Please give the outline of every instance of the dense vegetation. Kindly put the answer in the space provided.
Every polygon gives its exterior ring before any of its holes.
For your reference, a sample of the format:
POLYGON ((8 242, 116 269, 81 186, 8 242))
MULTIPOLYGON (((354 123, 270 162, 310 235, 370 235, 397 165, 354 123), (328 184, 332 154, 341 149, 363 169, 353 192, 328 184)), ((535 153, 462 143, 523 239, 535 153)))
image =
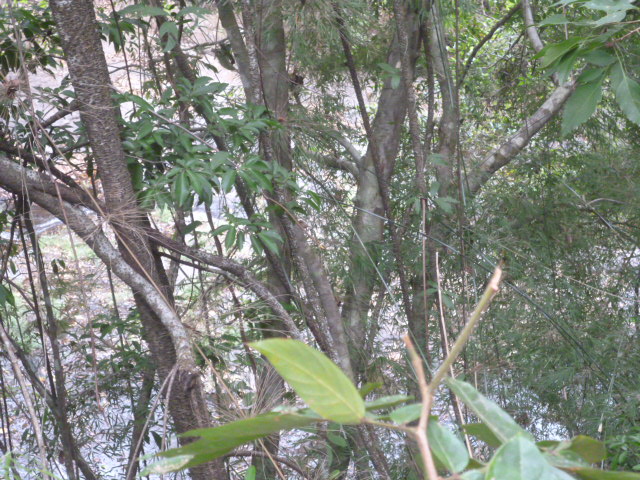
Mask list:
POLYGON ((339 479, 640 479, 640 427, 640 161, 640 57, 640 9, 634 0, 483 1, 463 0, 251 0, 167 1, 15 0, 0 5, 0 474, 3 478, 128 479, 165 473, 165 478, 224 479, 324 478, 339 479))

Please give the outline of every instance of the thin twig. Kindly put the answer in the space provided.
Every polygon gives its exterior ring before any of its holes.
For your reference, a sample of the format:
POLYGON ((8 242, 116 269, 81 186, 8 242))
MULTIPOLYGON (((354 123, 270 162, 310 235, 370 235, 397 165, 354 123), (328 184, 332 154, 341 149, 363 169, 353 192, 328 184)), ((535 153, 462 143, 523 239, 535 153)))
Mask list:
POLYGON ((469 319, 469 320, 459 335, 450 352, 436 372, 429 386, 430 391, 435 390, 444 378, 447 372, 463 349, 480 319, 482 314, 488 307, 499 289, 499 285, 502 275, 502 268, 498 264, 478 304, 469 319))
POLYGON ((436 480, 439 478, 433 457, 430 450, 427 434, 428 423, 433 397, 432 393, 427 382, 421 357, 417 352, 411 340, 409 335, 405 335, 404 340, 413 366, 415 370, 422 398, 422 408, 418 426, 412 429, 412 433, 418 445, 421 454, 426 480, 436 480))

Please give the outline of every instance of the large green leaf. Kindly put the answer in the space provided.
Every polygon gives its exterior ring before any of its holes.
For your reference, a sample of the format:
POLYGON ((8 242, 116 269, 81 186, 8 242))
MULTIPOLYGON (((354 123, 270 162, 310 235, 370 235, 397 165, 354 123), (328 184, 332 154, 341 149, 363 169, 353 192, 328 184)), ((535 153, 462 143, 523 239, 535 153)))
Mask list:
POLYGON ((276 370, 291 386, 302 399, 316 412, 324 418, 340 423, 359 423, 365 416, 365 405, 356 388, 346 375, 329 359, 325 355, 297 340, 274 338, 252 343, 251 346, 267 357, 276 370))
POLYGON ((192 430, 181 435, 187 437, 201 437, 195 441, 178 448, 162 452, 161 456, 176 460, 172 461, 162 460, 152 465, 147 468, 148 473, 166 473, 192 467, 205 463, 223 455, 239 446, 280 431, 304 427, 321 420, 309 410, 292 413, 271 412, 260 416, 239 420, 218 427, 192 430))
POLYGON ((163 459, 148 466, 141 472, 141 476, 146 476, 152 474, 162 474, 174 472, 183 469, 195 457, 192 455, 179 455, 177 456, 163 459))
POLYGON ((464 402, 493 433, 499 441, 506 442, 519 434, 527 438, 532 439, 531 435, 523 429, 504 411, 496 404, 482 395, 471 385, 465 382, 450 378, 446 381, 451 390, 464 402))
POLYGON ((579 469, 573 469, 571 473, 577 474, 579 478, 586 480, 640 480, 640 473, 607 471, 591 468, 583 468, 579 469))
POLYGON ((604 77, 600 77, 598 80, 578 86, 565 105, 562 120, 562 136, 566 135, 591 117, 602 97, 602 82, 604 77))
POLYGON ((576 453, 569 450, 559 450, 557 451, 547 452, 543 453, 545 457, 550 464, 556 467, 566 469, 581 468, 585 468, 590 466, 581 456, 576 453))
POLYGON ((534 58, 541 58, 541 63, 543 68, 547 68, 570 52, 577 48, 579 43, 585 39, 581 37, 573 37, 555 44, 550 44, 543 48, 534 58))
POLYGON ((588 436, 583 435, 579 435, 571 439, 568 449, 569 450, 578 454, 583 459, 590 463, 595 463, 605 459, 607 455, 605 445, 601 442, 588 436))
POLYGON ((438 423, 437 419, 431 418, 428 424, 427 434, 430 447, 434 455, 440 463, 452 473, 458 473, 467 467, 469 460, 469 456, 468 451, 464 443, 452 432, 438 423))
POLYGON ((551 468, 542 455, 534 443, 528 438, 520 434, 518 434, 499 448, 489 464, 486 476, 486 480, 548 480, 551 468))
POLYGON ((640 125, 640 84, 628 76, 620 64, 616 64, 613 68, 612 73, 612 84, 616 94, 616 99, 618 104, 629 120, 640 125))
POLYGON ((572 476, 562 470, 553 467, 549 469, 548 478, 548 480, 575 480, 575 477, 572 476))

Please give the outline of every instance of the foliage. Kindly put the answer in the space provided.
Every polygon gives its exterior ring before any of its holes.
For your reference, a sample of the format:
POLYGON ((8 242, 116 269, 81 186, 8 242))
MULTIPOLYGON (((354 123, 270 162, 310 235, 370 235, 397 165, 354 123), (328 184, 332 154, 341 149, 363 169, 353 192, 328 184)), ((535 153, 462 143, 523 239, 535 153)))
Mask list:
MULTIPOLYGON (((375 413, 384 407, 364 403, 357 394, 355 387, 327 357, 294 340, 270 339, 253 345, 263 353, 298 394, 319 416, 307 410, 285 409, 256 417, 240 420, 218 427, 187 432, 185 436, 199 436, 199 440, 182 447, 161 453, 166 458, 148 467, 142 474, 167 473, 203 463, 222 455, 237 446, 278 431, 304 427, 324 419, 339 423, 370 422, 389 429, 410 422, 419 417, 396 414, 406 406, 387 413, 375 413), (314 371, 302 372, 301 358, 311 361, 314 371), (357 406, 370 410, 366 417, 357 412, 344 413, 357 406), (385 424, 380 419, 388 419, 395 423, 385 424)), ((485 479, 552 479, 563 480, 575 477, 585 479, 640 479, 640 474, 607 472, 589 466, 606 458, 605 444, 586 436, 578 436, 566 441, 546 441, 535 443, 531 435, 521 429, 509 415, 496 404, 481 394, 471 384, 450 378, 446 383, 480 419, 483 429, 487 429, 498 442, 495 454, 484 463, 470 460, 465 444, 436 418, 431 419, 428 426, 430 448, 444 470, 455 475, 464 471, 463 478, 485 479)))
POLYGON ((116 142, 122 149, 137 202, 112 208, 104 193, 109 174, 87 127, 92 117, 77 100, 77 79, 68 75, 62 34, 47 3, 18 1, 0 8, 0 159, 20 168, 22 177, 48 180, 34 190, 7 187, 8 170, 0 172, 0 322, 18 355, 15 366, 0 343, 0 441, 3 452, 0 476, 24 478, 42 470, 34 423, 43 428, 47 464, 72 477, 83 456, 99 478, 124 478, 128 468, 161 474, 188 469, 221 458, 231 478, 365 478, 414 479, 428 474, 414 442, 416 422, 425 421, 431 459, 442 474, 465 479, 539 478, 636 479, 639 466, 638 324, 640 222, 638 1, 612 0, 407 2, 403 1, 95 2, 101 41, 112 79, 110 111, 117 114, 116 142), (432 391, 434 404, 425 418, 415 364, 408 361, 400 338, 409 330, 430 379, 464 329, 487 274, 504 261, 506 278, 501 295, 451 368, 459 377, 432 391), (140 263, 128 253, 122 235, 134 238, 129 247, 147 242, 158 280, 143 272, 149 290, 159 292, 193 347, 176 352, 171 334, 154 343, 153 331, 164 324, 137 304, 145 293, 121 280, 113 269, 119 259, 140 274, 140 263), (59 194, 120 253, 105 262, 65 224, 30 201, 35 191, 59 194), (522 7, 528 3, 544 46, 538 53, 529 38, 522 7), (564 86, 570 91, 552 115, 539 107, 564 86), (206 406, 203 418, 179 422, 178 416, 192 405, 206 406), (193 372, 173 375, 175 359, 193 358, 193 372), (68 467, 69 437, 78 446, 68 467), (184 433, 185 425, 218 425, 184 433), (33 397, 35 422, 24 406, 33 397), (163 459, 149 466, 145 460, 156 454, 163 459), (225 5, 239 28, 229 26, 225 5), (184 399, 201 391, 200 403, 184 399), (19 371, 31 388, 20 388, 19 371))

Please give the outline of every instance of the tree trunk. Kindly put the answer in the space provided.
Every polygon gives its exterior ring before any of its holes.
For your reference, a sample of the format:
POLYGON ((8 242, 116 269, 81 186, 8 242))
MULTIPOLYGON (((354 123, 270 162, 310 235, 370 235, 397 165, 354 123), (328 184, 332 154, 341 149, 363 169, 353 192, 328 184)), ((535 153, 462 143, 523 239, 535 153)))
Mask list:
MULTIPOLYGON (((107 209, 106 215, 117 236, 120 253, 129 265, 148 279, 161 294, 169 307, 173 307, 171 293, 162 264, 148 241, 141 232, 146 226, 146 216, 138 207, 120 138, 118 122, 119 113, 111 98, 112 89, 92 2, 88 0, 52 0, 51 6, 60 34, 64 51, 75 92, 80 103, 81 118, 86 127, 101 181, 107 209)), ((211 422, 192 351, 177 351, 170 334, 149 305, 143 293, 134 290, 135 302, 141 317, 145 337, 162 381, 173 371, 176 376, 170 392, 169 406, 177 431, 181 433, 191 429, 210 426, 211 422)), ((222 461, 218 461, 192 469, 194 479, 226 478, 226 474, 222 461)))

